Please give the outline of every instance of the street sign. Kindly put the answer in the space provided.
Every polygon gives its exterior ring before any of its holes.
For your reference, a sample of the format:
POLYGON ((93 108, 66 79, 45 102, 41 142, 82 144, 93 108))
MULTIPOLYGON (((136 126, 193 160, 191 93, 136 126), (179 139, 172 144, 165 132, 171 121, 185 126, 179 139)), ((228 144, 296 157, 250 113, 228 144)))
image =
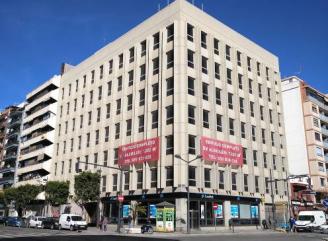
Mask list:
POLYGON ((218 208, 218 203, 213 203, 213 210, 217 210, 218 208))
POLYGON ((119 195, 118 197, 118 201, 122 203, 124 200, 124 196, 123 195, 119 195))

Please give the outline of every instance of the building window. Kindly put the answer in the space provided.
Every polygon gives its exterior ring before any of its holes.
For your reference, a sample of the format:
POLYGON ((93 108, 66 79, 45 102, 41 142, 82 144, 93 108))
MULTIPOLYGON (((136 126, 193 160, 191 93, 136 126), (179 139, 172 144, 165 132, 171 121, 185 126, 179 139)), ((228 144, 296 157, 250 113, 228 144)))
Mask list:
POLYGON ((253 162, 254 166, 258 166, 257 157, 257 151, 255 150, 253 150, 253 162))
POLYGON ((231 47, 227 45, 226 46, 225 50, 226 48, 226 60, 230 61, 231 60, 230 53, 231 47))
POLYGON ((173 186, 173 167, 171 166, 167 166, 166 169, 166 186, 168 187, 173 186))
POLYGON ((91 125, 92 117, 92 113, 90 110, 88 113, 88 125, 91 125))
POLYGON ((85 157, 85 170, 88 170, 89 157, 87 154, 85 157))
POLYGON ((321 137, 320 133, 316 132, 314 132, 315 138, 315 140, 321 142, 321 137))
POLYGON ((257 62, 257 75, 260 76, 260 64, 261 63, 257 62))
POLYGON ((153 46, 153 50, 155 50, 159 48, 160 37, 159 33, 157 33, 153 35, 153 41, 154 45, 153 46))
POLYGON ((214 49, 214 54, 219 55, 219 40, 215 38, 214 39, 213 43, 214 47, 213 45, 214 49))
POLYGON ((206 49, 207 47, 207 34, 205 32, 201 31, 201 47, 206 49))
POLYGON ((320 123, 319 125, 319 119, 313 117, 313 123, 315 127, 319 127, 320 123))
POLYGON ((95 145, 98 145, 99 143, 99 130, 96 130, 95 135, 95 145))
POLYGON ((78 138, 78 149, 81 150, 82 141, 82 137, 80 135, 78 138))
POLYGON ((159 73, 159 58, 158 57, 152 60, 153 66, 153 75, 155 75, 159 73))
POLYGON ((228 105, 229 109, 233 110, 233 94, 232 93, 228 93, 228 105))
POLYGON ((103 69, 104 69, 102 64, 99 68, 99 72, 100 76, 99 76, 101 80, 103 77, 103 69))
POLYGON ((138 129, 139 133, 144 132, 144 115, 140 115, 138 118, 139 122, 139 128, 138 129))
POLYGON ((72 131, 76 130, 75 129, 75 124, 76 122, 74 117, 72 120, 72 131))
POLYGON ((109 63, 109 69, 108 73, 111 74, 113 71, 113 60, 110 60, 109 63))
POLYGON ((253 117, 255 116, 254 109, 254 102, 250 101, 250 110, 251 114, 250 112, 252 118, 253 117))
POLYGON ((98 153, 94 153, 94 168, 97 168, 98 162, 98 153))
POLYGON ((157 168, 155 167, 150 169, 151 175, 151 188, 156 188, 157 186, 157 168))
POLYGON ((116 123, 115 126, 115 139, 119 139, 120 133, 120 123, 116 123))
POLYGON ((264 168, 267 168, 268 167, 267 162, 268 164, 267 159, 267 153, 263 153, 263 164, 264 168))
POLYGON ((130 95, 127 96, 127 111, 132 110, 133 97, 131 93, 130 95))
POLYGON ((117 174, 113 174, 112 176, 113 180, 113 186, 112 184, 113 188, 113 191, 117 191, 117 183, 118 179, 117 178, 117 174))
POLYGON ((203 110, 203 127, 205 128, 209 128, 209 111, 205 110, 203 110))
POLYGON ((262 84, 258 84, 258 87, 259 97, 262 98, 262 84))
POLYGON ((121 112, 121 99, 117 99, 119 100, 116 100, 116 108, 117 106, 116 111, 116 115, 119 115, 121 112))
POLYGON ((112 87, 112 81, 109 81, 107 84, 107 95, 110 96, 111 95, 112 87))
POLYGON ((146 48, 147 44, 146 46, 146 40, 145 40, 141 42, 141 57, 145 56, 146 54, 146 48))
POLYGON ((270 68, 266 67, 266 79, 269 80, 269 69, 270 68))
POLYGON ((153 97, 152 95, 152 101, 157 101, 159 97, 159 87, 158 83, 154 84, 152 86, 153 97))
POLYGON ((90 98, 90 102, 88 103, 92 104, 93 102, 93 91, 91 91, 89 92, 90 98))
POLYGON ((208 72, 207 67, 207 63, 208 59, 206 57, 202 56, 202 72, 205 74, 209 73, 208 72))
POLYGON ((244 174, 244 191, 247 192, 248 192, 248 175, 246 174, 244 174))
POLYGON ((217 131, 222 132, 222 115, 218 114, 216 115, 217 129, 216 127, 217 131))
POLYGON ((255 176, 255 192, 259 193, 259 177, 257 176, 255 176))
POLYGON ((191 105, 188 105, 188 123, 191 124, 195 124, 195 108, 197 108, 191 105))
POLYGON ((114 148, 114 164, 115 166, 118 162, 118 148, 114 148))
POLYGON ((219 63, 215 63, 215 67, 214 65, 215 69, 215 77, 216 79, 220 79, 220 64, 219 63))
POLYGON ((320 185, 323 187, 325 187, 325 179, 324 178, 320 178, 320 185))
POLYGON ((273 169, 276 170, 277 170, 276 156, 274 155, 273 154, 272 159, 273 169))
POLYGON ((256 126, 252 125, 251 128, 252 140, 255 141, 256 141, 256 126))
POLYGON ((247 164, 247 149, 243 147, 242 149, 243 153, 243 164, 247 164))
POLYGON ((188 175, 189 173, 189 186, 196 186, 196 167, 194 166, 189 166, 188 175))
POLYGON ((224 171, 220 170, 219 173, 219 189, 224 189, 224 171))
POLYGON ((171 106, 167 106, 166 109, 166 124, 168 125, 173 123, 174 121, 174 109, 173 105, 169 105, 171 106))
POLYGON ((173 135, 168 135, 170 136, 166 136, 166 155, 173 154, 174 152, 174 144, 173 135))
POLYGON ((141 89, 143 90, 139 90, 139 106, 143 106, 145 103, 145 89, 141 89))
POLYGON ((232 172, 231 175, 231 182, 232 186, 231 187, 233 191, 236 191, 237 189, 237 173, 232 172))
POLYGON ((208 84, 203 82, 202 84, 202 88, 203 98, 204 100, 208 101, 209 97, 208 95, 209 93, 208 89, 209 85, 208 84))
POLYGON ((140 81, 141 81, 145 80, 146 76, 146 65, 144 64, 140 66, 140 81))
POLYGON ((82 95, 81 99, 82 97, 81 106, 83 109, 84 107, 85 99, 85 95, 82 95))
POLYGON ((142 189, 143 179, 143 170, 138 170, 137 173, 137 189, 142 189))
POLYGON ((240 113, 244 113, 244 98, 241 97, 239 98, 240 102, 240 113))
POLYGON ((123 53, 119 55, 119 68, 120 70, 123 66, 123 53))
POLYGON ((269 191, 269 178, 267 177, 265 177, 265 191, 268 195, 269 191))
POLYGON ((173 95, 174 91, 174 79, 175 78, 171 77, 167 79, 166 80, 166 85, 167 89, 166 94, 168 96, 173 95))
POLYGON ((271 140, 272 146, 275 146, 275 143, 274 132, 271 132, 271 140))
POLYGON ((247 65, 248 71, 251 71, 251 58, 249 57, 247 57, 247 65))
POLYGON ((97 108, 97 122, 100 122, 101 114, 101 108, 99 108, 101 107, 97 108))
POLYGON ((239 89, 241 89, 242 91, 243 87, 243 78, 242 80, 243 76, 240 74, 238 74, 238 79, 239 89))
POLYGON ((90 133, 87 133, 87 138, 86 147, 89 147, 90 143, 90 133))
POLYGON ((64 141, 63 144, 63 154, 67 153, 66 152, 66 141, 64 141))
POLYGON ((129 190, 130 175, 129 172, 125 172, 124 175, 124 190, 129 190))
POLYGON ((268 101, 271 102, 271 89, 269 88, 267 88, 268 101))
POLYGON ((83 88, 87 87, 86 86, 86 75, 84 75, 83 78, 83 88))
POLYGON ((108 165, 108 151, 107 150, 103 152, 103 161, 104 159, 103 164, 105 167, 108 165))
POLYGON ((106 182, 107 182, 106 176, 102 176, 102 192, 106 192, 106 184, 107 186, 106 182))
POLYGON ((134 56, 135 54, 134 47, 133 47, 129 49, 129 63, 135 62, 134 61, 134 56))
POLYGON ((312 105, 312 112, 317 113, 318 113, 317 106, 313 104, 312 105))
POLYGON ((231 85, 232 83, 232 70, 228 68, 227 69, 227 83, 231 85))
POLYGON ((128 86, 132 86, 133 84, 134 75, 134 71, 132 70, 128 72, 128 76, 129 80, 128 82, 128 86))
POLYGON ((230 135, 234 135, 234 119, 230 118, 229 118, 229 133, 230 135))
POLYGON ((111 106, 109 102, 106 106, 106 117, 107 119, 110 118, 110 106, 111 106))
POLYGON ((273 110, 269 109, 269 120, 272 125, 273 121, 272 111, 273 110))
POLYGON ((260 106, 260 116, 261 120, 264 120, 264 107, 262 106, 260 106))
POLYGON ((241 122, 241 136, 242 138, 246 138, 246 134, 245 127, 246 124, 243 122, 241 122))
POLYGON ((127 125, 126 123, 127 126, 126 136, 127 134, 127 136, 131 136, 132 122, 132 120, 130 119, 126 121, 127 125))
POLYGON ((237 65, 240 66, 241 66, 241 52, 237 51, 237 65))
POLYGON ((158 127, 158 110, 153 111, 151 112, 152 116, 152 129, 157 129, 158 127))
POLYGON ((91 72, 91 83, 94 83, 95 77, 95 72, 93 69, 91 72))
POLYGON ((204 184, 205 188, 211 188, 211 169, 207 168, 204 168, 204 184))
POLYGON ((74 102, 74 111, 76 111, 77 107, 77 99, 75 97, 74 102))
POLYGON ((61 175, 65 174, 64 173, 64 161, 62 161, 61 164, 61 175))
POLYGON ((187 54, 188 67, 194 68, 194 53, 193 51, 188 49, 187 54))
POLYGON ((266 142, 265 129, 261 129, 262 141, 263 144, 267 143, 266 142))
POLYGON ((217 88, 216 88, 216 103, 217 105, 221 105, 221 89, 217 88))
POLYGON ((109 126, 105 127, 105 142, 108 142, 109 140, 109 127, 107 127, 109 126))
POLYGON ((192 25, 188 24, 187 25, 187 39, 192 42, 193 42, 193 31, 194 27, 192 25))
POLYGON ((174 65, 174 51, 172 50, 166 53, 167 61, 167 69, 172 68, 174 65))
POLYGON ((123 81, 122 80, 122 76, 120 76, 117 78, 118 84, 117 90, 118 92, 122 90, 123 81))
POLYGON ((190 135, 188 135, 188 153, 191 154, 195 154, 196 152, 196 136, 190 135))
POLYGON ((188 77, 188 94, 193 96, 195 94, 194 87, 194 81, 195 79, 189 76, 188 77))
POLYGON ((70 151, 73 152, 74 144, 74 140, 75 139, 71 138, 71 146, 70 151))

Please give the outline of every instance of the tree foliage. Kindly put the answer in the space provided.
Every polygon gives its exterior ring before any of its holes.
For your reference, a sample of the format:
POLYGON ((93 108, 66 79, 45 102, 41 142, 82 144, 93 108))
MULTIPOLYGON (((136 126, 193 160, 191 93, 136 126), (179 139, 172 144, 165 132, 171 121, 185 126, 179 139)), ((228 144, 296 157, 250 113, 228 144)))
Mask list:
POLYGON ((89 171, 87 172, 83 172, 78 175, 75 176, 74 190, 75 192, 75 201, 83 205, 86 203, 91 202, 97 201, 99 197, 100 193, 100 174, 98 173, 93 173, 89 171))
POLYGON ((45 186, 45 197, 47 202, 53 206, 61 205, 67 203, 67 201, 69 194, 69 182, 51 181, 49 181, 45 186))
POLYGON ((4 190, 4 197, 6 204, 8 204, 12 201, 15 201, 16 209, 22 208, 23 210, 33 199, 34 201, 38 194, 42 191, 42 187, 34 185, 27 184, 22 186, 16 187, 12 187, 4 190))

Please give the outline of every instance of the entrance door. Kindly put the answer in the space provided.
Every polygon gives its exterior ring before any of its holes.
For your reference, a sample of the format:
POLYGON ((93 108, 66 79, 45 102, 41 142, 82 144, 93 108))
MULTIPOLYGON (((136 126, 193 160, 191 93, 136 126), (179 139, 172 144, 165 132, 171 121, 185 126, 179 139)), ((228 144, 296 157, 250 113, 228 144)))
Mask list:
POLYGON ((190 225, 191 229, 199 229, 199 218, 200 214, 199 213, 199 205, 198 201, 191 201, 190 204, 190 225))

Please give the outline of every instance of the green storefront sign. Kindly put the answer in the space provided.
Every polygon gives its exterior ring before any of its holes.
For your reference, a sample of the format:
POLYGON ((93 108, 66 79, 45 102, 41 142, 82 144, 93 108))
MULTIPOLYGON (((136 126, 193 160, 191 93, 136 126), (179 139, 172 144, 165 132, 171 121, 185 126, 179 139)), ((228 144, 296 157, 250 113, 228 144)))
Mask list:
POLYGON ((175 220, 174 213, 174 208, 169 208, 163 207, 165 208, 159 208, 157 209, 156 220, 156 231, 161 232, 174 232, 174 218, 175 220))

